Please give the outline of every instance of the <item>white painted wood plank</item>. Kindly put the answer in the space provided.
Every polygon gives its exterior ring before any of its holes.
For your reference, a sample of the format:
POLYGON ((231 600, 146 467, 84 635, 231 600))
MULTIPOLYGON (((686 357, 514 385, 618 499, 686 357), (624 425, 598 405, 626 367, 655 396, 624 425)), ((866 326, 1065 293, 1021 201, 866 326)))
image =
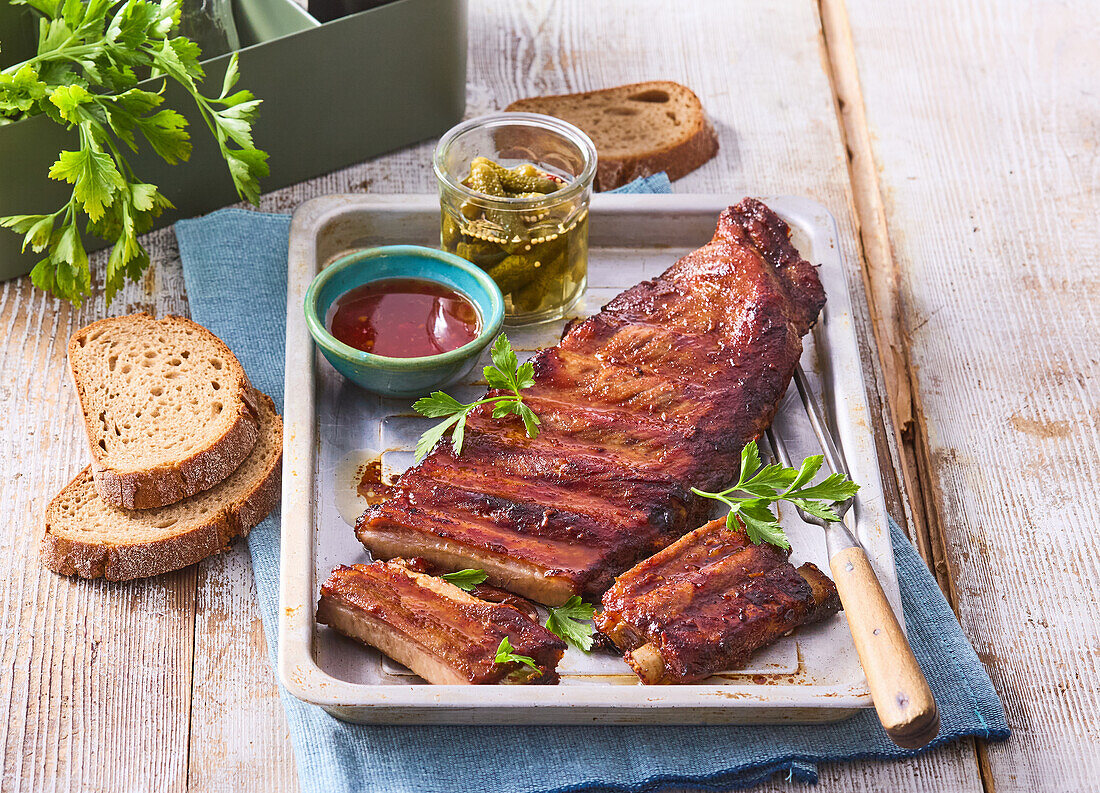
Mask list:
POLYGON ((199 565, 199 586, 196 605, 195 651, 188 789, 205 793, 225 793, 294 791, 298 789, 293 752, 257 605, 251 563, 246 545, 239 542, 229 553, 210 558, 199 565))
MULTIPOLYGON (((105 313, 101 297, 77 312, 35 291, 25 279, 0 284, 0 363, 4 376, 0 389, 0 508, 8 523, 0 539, 0 788, 7 790, 185 790, 195 574, 193 569, 130 584, 69 580, 42 569, 37 556, 41 514, 48 501, 85 463, 88 453, 65 363, 65 346, 71 331, 105 313)), ((149 281, 129 287, 111 310, 115 313, 142 309, 179 310, 178 294, 153 294, 149 281)))
POLYGON ((1093 2, 1031 3, 875 2, 849 0, 849 12, 865 103, 886 203, 890 237, 901 273, 901 289, 931 457, 929 476, 946 531, 946 551, 957 591, 962 622, 1001 692, 1015 737, 988 750, 991 784, 1001 791, 1094 791, 1100 778, 1100 668, 1100 609, 1094 592, 1100 564, 1095 528, 1100 520, 1096 486, 1100 478, 1100 227, 1100 160, 1097 156, 1099 6, 1093 2))

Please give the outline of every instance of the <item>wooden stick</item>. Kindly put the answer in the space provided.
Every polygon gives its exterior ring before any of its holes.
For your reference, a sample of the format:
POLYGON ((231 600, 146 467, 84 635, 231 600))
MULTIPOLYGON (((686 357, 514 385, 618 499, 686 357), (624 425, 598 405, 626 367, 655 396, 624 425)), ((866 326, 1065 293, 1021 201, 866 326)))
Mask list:
POLYGON ((850 547, 835 554, 829 562, 879 719, 890 738, 903 748, 917 748, 931 741, 939 732, 939 715, 935 700, 904 633, 862 548, 850 547))

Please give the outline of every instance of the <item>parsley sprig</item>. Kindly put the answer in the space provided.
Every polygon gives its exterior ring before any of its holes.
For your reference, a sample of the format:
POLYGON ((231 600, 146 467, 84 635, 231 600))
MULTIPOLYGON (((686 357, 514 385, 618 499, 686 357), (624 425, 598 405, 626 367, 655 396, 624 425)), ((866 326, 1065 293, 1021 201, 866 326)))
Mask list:
POLYGON ((168 78, 180 84, 192 98, 202 119, 216 140, 239 196, 256 204, 259 196, 258 180, 268 174, 267 154, 253 146, 252 129, 260 102, 247 90, 232 91, 239 77, 236 53, 231 57, 218 97, 208 98, 198 90, 204 76, 199 45, 177 33, 180 16, 179 0, 11 0, 12 4, 27 5, 40 14, 37 55, 0 71, 0 125, 42 113, 77 133, 78 148, 61 152, 47 176, 73 186, 69 200, 52 213, 13 215, 0 218, 0 224, 24 236, 23 248, 47 255, 31 270, 32 283, 78 305, 91 293, 88 257, 80 232, 80 220, 87 218, 86 231, 114 244, 106 268, 105 287, 108 303, 128 280, 137 280, 149 265, 149 254, 136 238, 151 229, 155 218, 173 205, 156 186, 141 179, 123 154, 123 146, 137 152, 139 138, 169 164, 188 160, 193 149, 185 118, 175 110, 161 106, 168 78), (146 76, 165 78, 157 91, 135 87, 146 76))
POLYGON ((523 400, 521 391, 534 385, 534 365, 528 361, 521 365, 505 334, 501 334, 490 349, 493 365, 484 367, 484 377, 491 388, 509 391, 510 393, 481 399, 469 404, 464 404, 445 393, 437 391, 417 401, 412 407, 420 414, 430 418, 447 418, 421 435, 416 447, 414 463, 418 463, 432 450, 447 431, 453 427, 451 438, 455 455, 461 454, 466 421, 470 411, 483 404, 493 404, 492 418, 500 418, 512 414, 519 416, 524 423, 527 437, 537 438, 540 420, 523 400))
POLYGON ((751 440, 743 449, 741 455, 741 473, 737 484, 723 491, 714 493, 691 488, 698 495, 717 500, 728 506, 727 527, 735 529, 738 519, 743 524, 750 540, 756 544, 767 542, 782 548, 790 548, 790 544, 771 507, 774 502, 787 501, 809 513, 827 520, 839 521, 840 517, 831 506, 851 498, 860 487, 842 474, 833 473, 817 484, 809 484, 821 468, 824 457, 816 455, 806 458, 798 469, 772 463, 762 467, 757 443, 751 440))
POLYGON ((591 604, 583 602, 580 596, 574 595, 567 600, 561 607, 549 607, 549 617, 545 626, 549 631, 570 644, 586 652, 590 651, 593 643, 592 637, 594 630, 591 621, 594 615, 595 609, 591 604))
POLYGON ((523 664, 538 672, 542 671, 531 657, 517 654, 513 652, 513 648, 508 637, 503 637, 498 647, 494 660, 495 663, 507 663, 511 662, 523 664))
POLYGON ((487 575, 483 570, 466 568, 462 570, 444 574, 441 577, 458 588, 468 592, 473 590, 476 586, 482 583, 487 579, 487 575))

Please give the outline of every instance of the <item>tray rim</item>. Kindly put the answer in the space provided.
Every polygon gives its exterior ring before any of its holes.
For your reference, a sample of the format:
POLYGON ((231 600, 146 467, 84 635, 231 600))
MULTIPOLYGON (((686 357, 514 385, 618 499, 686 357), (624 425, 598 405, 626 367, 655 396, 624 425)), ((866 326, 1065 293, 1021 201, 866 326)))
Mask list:
MULTIPOLYGON (((312 654, 315 593, 312 490, 316 372, 315 348, 300 311, 306 288, 317 270, 316 235, 329 221, 350 210, 429 212, 439 208, 436 194, 334 195, 307 200, 293 215, 289 240, 286 360, 286 399, 281 547, 278 669, 281 682, 295 698, 321 706, 340 719, 389 723, 407 715, 417 723, 453 723, 489 708, 513 712, 511 718, 493 719, 493 723, 590 723, 598 721, 661 722, 697 722, 701 719, 731 723, 746 720, 758 723, 781 721, 819 722, 841 720, 873 705, 865 683, 828 685, 757 684, 670 686, 524 686, 524 702, 499 702, 504 686, 487 692, 484 687, 458 686, 356 684, 332 676, 319 667, 312 654), (623 692, 635 692, 631 702, 623 702, 623 692)), ((723 194, 599 194, 593 197, 592 213, 633 213, 718 212, 740 199, 723 194)), ((821 217, 826 244, 819 258, 842 268, 836 220, 826 206, 802 196, 769 196, 760 200, 821 217)), ((884 583, 895 606, 899 595, 891 553, 884 583)), ((867 409, 866 380, 859 366, 859 392, 867 409)), ((845 307, 850 311, 852 286, 848 284, 845 307)), ((852 324, 848 323, 853 343, 858 344, 852 324)))

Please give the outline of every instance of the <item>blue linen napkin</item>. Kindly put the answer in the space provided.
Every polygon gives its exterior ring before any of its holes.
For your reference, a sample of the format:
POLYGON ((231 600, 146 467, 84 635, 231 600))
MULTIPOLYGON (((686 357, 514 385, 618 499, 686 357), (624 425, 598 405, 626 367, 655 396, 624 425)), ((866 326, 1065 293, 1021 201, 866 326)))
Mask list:
MULTIPOLYGON (((280 685, 303 793, 445 793, 472 788, 489 793, 560 793, 585 790, 648 791, 674 786, 715 791, 750 786, 781 772, 789 779, 816 782, 818 763, 862 759, 908 758, 917 752, 900 749, 888 739, 871 709, 841 723, 807 726, 535 726, 531 727, 373 726, 347 724, 291 696, 280 685)), ((175 224, 192 318, 222 338, 238 356, 253 383, 282 407, 289 216, 230 209, 175 224)), ((988 677, 929 571, 903 533, 890 522, 909 638, 941 709, 941 730, 932 747, 966 736, 1002 741, 1010 735, 1003 709, 988 677)), ((280 517, 278 511, 251 532, 248 539, 262 618, 273 660, 276 654, 280 517)), ((633 182, 618 192, 672 192, 664 173, 633 182)))

